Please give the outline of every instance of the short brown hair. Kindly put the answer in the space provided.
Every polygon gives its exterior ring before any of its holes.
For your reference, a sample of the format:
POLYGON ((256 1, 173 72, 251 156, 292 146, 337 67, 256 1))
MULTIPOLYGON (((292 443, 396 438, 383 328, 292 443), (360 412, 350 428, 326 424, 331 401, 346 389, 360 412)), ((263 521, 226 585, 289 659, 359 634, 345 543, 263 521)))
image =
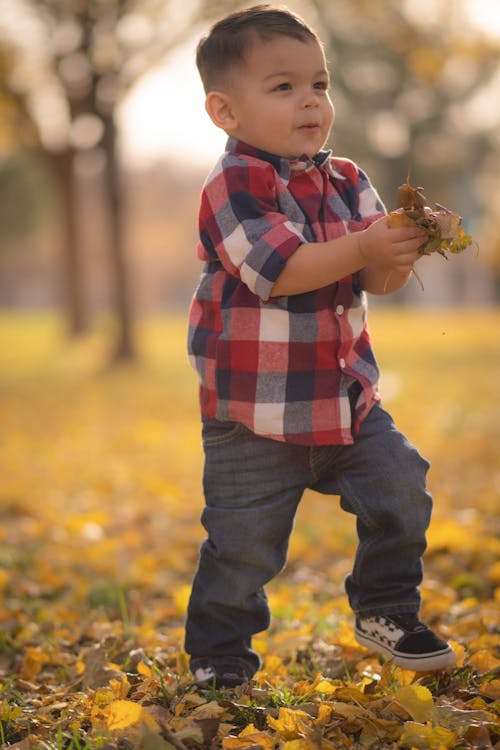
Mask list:
POLYGON ((246 53, 254 39, 268 41, 276 36, 287 36, 304 42, 315 41, 321 43, 316 33, 297 15, 286 8, 267 4, 261 4, 227 15, 214 24, 207 35, 200 40, 196 54, 196 62, 206 93, 221 85, 223 78, 231 67, 244 63, 246 53))

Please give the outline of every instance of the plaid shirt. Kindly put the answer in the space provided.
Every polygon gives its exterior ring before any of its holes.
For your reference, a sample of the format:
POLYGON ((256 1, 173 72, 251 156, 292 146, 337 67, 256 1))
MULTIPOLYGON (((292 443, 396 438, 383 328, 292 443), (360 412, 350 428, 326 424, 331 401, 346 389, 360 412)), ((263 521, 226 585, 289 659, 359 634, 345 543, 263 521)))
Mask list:
POLYGON ((271 291, 288 258, 304 243, 330 240, 365 228, 386 211, 365 174, 352 162, 321 151, 314 158, 286 159, 264 152, 229 137, 227 149, 207 179, 201 196, 199 257, 206 264, 191 305, 188 348, 190 360, 200 377, 200 399, 202 415, 224 421, 239 421, 255 433, 272 439, 305 445, 352 444, 351 385, 356 388, 355 429, 379 397, 377 393, 378 371, 365 322, 367 304, 356 273, 315 291, 287 296, 270 297, 271 291))

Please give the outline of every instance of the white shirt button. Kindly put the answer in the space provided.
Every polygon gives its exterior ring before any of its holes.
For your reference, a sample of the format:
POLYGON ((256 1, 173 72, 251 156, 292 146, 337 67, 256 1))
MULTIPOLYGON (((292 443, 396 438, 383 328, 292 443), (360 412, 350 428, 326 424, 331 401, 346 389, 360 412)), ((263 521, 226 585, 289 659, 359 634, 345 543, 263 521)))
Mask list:
POLYGON ((342 369, 344 369, 346 365, 346 362, 344 358, 342 358, 339 360, 339 364, 342 369))
POLYGON ((344 309, 345 309, 343 305, 340 304, 336 306, 336 313, 340 316, 344 313, 344 309))

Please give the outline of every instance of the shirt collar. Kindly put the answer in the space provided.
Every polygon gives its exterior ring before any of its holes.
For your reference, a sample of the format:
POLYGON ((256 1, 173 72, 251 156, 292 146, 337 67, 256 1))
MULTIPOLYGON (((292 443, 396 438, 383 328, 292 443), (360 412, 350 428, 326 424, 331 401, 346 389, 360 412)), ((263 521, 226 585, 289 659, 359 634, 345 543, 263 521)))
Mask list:
POLYGON ((266 161, 274 167, 283 180, 288 181, 291 177, 292 173, 307 171, 315 167, 318 168, 325 167, 328 172, 339 178, 344 179, 343 175, 340 174, 334 170, 331 164, 331 150, 321 150, 311 158, 304 154, 304 155, 291 159, 266 152, 237 139, 233 136, 229 136, 226 147, 226 151, 230 153, 252 156, 261 160, 266 161))

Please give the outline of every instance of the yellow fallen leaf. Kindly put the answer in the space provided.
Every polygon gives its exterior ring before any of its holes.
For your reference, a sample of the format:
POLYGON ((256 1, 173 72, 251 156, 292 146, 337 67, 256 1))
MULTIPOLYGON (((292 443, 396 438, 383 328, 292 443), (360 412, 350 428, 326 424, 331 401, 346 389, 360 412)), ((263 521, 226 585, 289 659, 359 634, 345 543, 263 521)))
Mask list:
POLYGON ((494 679, 490 680, 485 680, 480 687, 480 692, 490 698, 496 701, 500 701, 500 679, 494 679))
POLYGON ((416 673, 413 671, 404 669, 394 666, 392 660, 387 660, 381 667, 377 665, 377 669, 380 673, 380 690, 392 690, 394 685, 403 686, 412 684, 415 678, 416 673))
POLYGON ((448 519, 440 519, 438 523, 431 524, 428 531, 428 541, 429 547, 435 550, 440 549, 446 549, 450 551, 467 550, 473 549, 476 543, 474 535, 472 534, 470 525, 466 525, 450 518, 448 519))
POLYGON ((468 664, 472 666, 482 674, 486 673, 496 668, 500 667, 500 661, 490 650, 483 649, 471 655, 468 660, 468 664))
MULTIPOLYGON (((497 650, 498 642, 498 634, 485 632, 477 637, 473 637, 468 643, 468 648, 471 653, 476 653, 480 651, 493 652, 497 650)), ((474 623, 477 629, 477 620, 474 623)), ((498 618, 495 618, 495 625, 496 623, 498 618)))
POLYGON ((158 731, 159 727, 154 718, 139 704, 129 700, 116 700, 103 708, 95 709, 92 713, 92 723, 94 729, 102 729, 114 732, 119 732, 134 727, 146 726, 151 731, 158 731))
POLYGON ((227 736, 222 739, 222 746, 223 750, 238 750, 249 747, 253 747, 257 745, 261 746, 265 750, 273 750, 276 743, 273 737, 267 732, 257 730, 253 723, 249 723, 238 736, 227 736))
POLYGON ((357 642, 355 638, 352 626, 345 620, 341 620, 339 627, 333 635, 332 642, 344 648, 353 648, 357 651, 365 651, 366 649, 357 642))
POLYGON ((318 750, 319 744, 313 740, 305 738, 306 739, 297 739, 284 742, 281 746, 281 750, 318 750))
POLYGON ((327 703, 323 702, 319 704, 317 719, 314 720, 314 726, 316 727, 328 724, 331 720, 333 712, 333 706, 327 703))
POLYGON ((488 571, 488 576, 492 582, 496 584, 500 584, 500 561, 497 561, 491 565, 488 571))
POLYGON ((266 655, 268 647, 267 633, 261 633, 253 639, 252 645, 255 651, 262 657, 266 655))
POLYGON ((80 675, 84 673, 85 669, 85 663, 83 660, 79 659, 76 662, 76 666, 77 674, 80 675))
POLYGON ((440 727, 433 727, 429 724, 423 724, 415 722, 406 722, 400 740, 401 747, 419 750, 440 750, 443 748, 451 748, 455 745, 457 738, 456 732, 440 727))
POLYGON ((40 648, 34 647, 27 647, 25 651, 20 674, 21 679, 28 681, 34 681, 45 663, 49 662, 49 658, 40 648))
POLYGON ((297 739, 305 736, 311 730, 312 720, 308 714, 301 710, 294 710, 283 707, 279 709, 278 719, 271 716, 266 717, 269 726, 276 731, 280 738, 287 740, 297 739))
POLYGON ((326 695, 330 695, 334 693, 338 690, 338 685, 336 685, 330 680, 326 679, 322 679, 315 685, 314 690, 319 693, 325 694, 326 695))
POLYGON ((150 678, 153 676, 153 672, 151 668, 143 661, 140 661, 137 665, 137 672, 143 676, 150 678))
POLYGON ((187 609, 191 591, 191 585, 186 584, 178 586, 178 587, 173 595, 174 610, 176 614, 184 615, 187 609))
POLYGON ((122 729, 139 723, 143 715, 144 711, 143 707, 139 704, 126 700, 118 700, 108 706, 106 710, 106 724, 108 729, 112 731, 122 729))
POLYGON ((424 723, 430 719, 434 706, 434 701, 431 693, 429 689, 423 686, 417 685, 408 685, 398 689, 394 695, 394 699, 398 704, 404 708, 414 721, 424 723))
POLYGON ((113 694, 116 699, 121 699, 126 698, 131 689, 131 685, 127 678, 125 674, 122 674, 119 679, 114 678, 110 680, 109 687, 113 694))
POLYGON ((0 595, 3 594, 3 593, 8 582, 9 576, 8 571, 1 567, 0 572, 0 595))
POLYGON ((261 671, 262 676, 282 676, 286 675, 287 671, 282 659, 276 655, 270 654, 265 657, 263 667, 261 671))
POLYGON ((453 640, 448 641, 454 652, 456 661, 456 667, 463 667, 467 657, 467 653, 463 645, 453 640))
POLYGON ((5 698, 0 705, 0 721, 6 723, 14 720, 19 718, 23 716, 23 710, 18 706, 11 706, 5 698))

